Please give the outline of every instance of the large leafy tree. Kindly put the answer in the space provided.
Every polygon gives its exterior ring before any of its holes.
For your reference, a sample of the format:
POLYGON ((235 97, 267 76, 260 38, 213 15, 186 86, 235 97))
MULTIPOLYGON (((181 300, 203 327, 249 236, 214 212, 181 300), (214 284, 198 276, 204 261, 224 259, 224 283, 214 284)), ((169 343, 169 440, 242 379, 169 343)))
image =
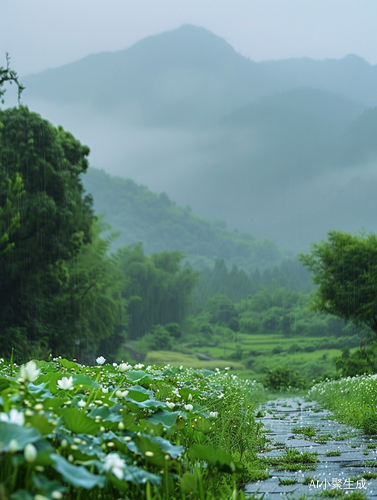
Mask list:
POLYGON ((0 343, 3 355, 9 353, 10 346, 14 345, 19 352, 24 353, 36 346, 49 345, 53 332, 51 326, 57 320, 57 316, 52 317, 50 303, 58 293, 54 283, 64 281, 64 263, 78 255, 82 247, 90 242, 93 217, 90 199, 84 197, 82 184, 79 176, 87 170, 89 149, 60 127, 56 128, 36 114, 24 107, 0 111, 0 209, 0 343))
POLYGON ((301 261, 313 274, 313 281, 317 286, 314 299, 313 306, 316 311, 332 314, 341 318, 352 322, 356 325, 367 327, 377 335, 377 236, 373 234, 366 234, 352 235, 338 231, 333 231, 328 234, 328 240, 317 244, 312 244, 312 248, 310 253, 299 257, 301 261))

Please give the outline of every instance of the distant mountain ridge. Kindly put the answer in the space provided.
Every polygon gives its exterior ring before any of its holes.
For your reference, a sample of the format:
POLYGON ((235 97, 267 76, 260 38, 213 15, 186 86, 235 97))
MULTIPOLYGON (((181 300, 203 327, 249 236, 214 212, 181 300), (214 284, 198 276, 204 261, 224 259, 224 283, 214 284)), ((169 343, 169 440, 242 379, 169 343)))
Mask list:
POLYGON ((373 167, 377 157, 377 124, 375 107, 377 103, 377 67, 354 55, 338 60, 315 61, 309 58, 254 62, 238 54, 226 41, 203 28, 186 25, 177 29, 147 38, 120 52, 95 54, 65 66, 22 78, 25 88, 23 102, 56 124, 61 124, 92 148, 91 163, 114 175, 132 179, 156 192, 164 192, 181 206, 190 205, 196 213, 212 221, 223 220, 231 227, 250 233, 260 240, 267 238, 295 251, 306 250, 309 243, 325 237, 328 230, 339 229, 353 232, 362 228, 377 231, 375 190, 377 182, 377 173, 373 167))
POLYGON ((272 83, 275 79, 257 65, 236 53, 233 48, 222 39, 202 28, 186 25, 176 30, 149 37, 124 50, 118 52, 94 54, 73 63, 37 74, 23 77, 28 95, 66 104, 89 104, 102 111, 111 112, 117 109, 119 118, 127 119, 128 112, 137 123, 152 125, 156 123, 163 124, 176 124, 182 120, 190 122, 194 114, 196 124, 200 118, 207 122, 207 115, 217 117, 248 100, 262 96, 267 92, 272 92, 279 86, 272 83))
POLYGON ((328 91, 363 103, 367 106, 377 106, 377 65, 372 65, 359 56, 351 54, 339 60, 333 59, 326 59, 322 61, 315 60, 308 58, 295 58, 278 61, 265 61, 258 63, 260 67, 266 70, 272 76, 282 81, 286 86, 298 88, 310 86, 310 87, 328 91))

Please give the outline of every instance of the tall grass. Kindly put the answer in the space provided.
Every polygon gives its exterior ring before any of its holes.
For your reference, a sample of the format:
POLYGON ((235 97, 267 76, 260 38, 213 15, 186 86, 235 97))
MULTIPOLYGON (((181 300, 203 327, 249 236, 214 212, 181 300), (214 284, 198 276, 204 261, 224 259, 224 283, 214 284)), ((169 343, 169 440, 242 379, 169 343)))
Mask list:
POLYGON ((337 380, 328 380, 312 387, 308 394, 309 397, 318 401, 324 406, 332 411, 338 420, 361 429, 368 434, 377 434, 377 375, 363 375, 361 376, 350 377, 337 380))

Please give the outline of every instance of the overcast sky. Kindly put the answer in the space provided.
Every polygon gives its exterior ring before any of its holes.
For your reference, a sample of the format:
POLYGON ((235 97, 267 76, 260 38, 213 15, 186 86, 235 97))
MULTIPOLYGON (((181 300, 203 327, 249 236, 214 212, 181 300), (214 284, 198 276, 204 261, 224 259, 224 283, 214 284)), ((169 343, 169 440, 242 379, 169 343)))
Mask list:
POLYGON ((52 0, 9 0, 1 2, 0 57, 0 66, 5 64, 5 52, 9 52, 12 58, 12 66, 20 75, 32 73, 74 61, 92 53, 121 50, 148 36, 176 28, 187 23, 202 26, 225 39, 240 53, 254 60, 278 59, 309 56, 316 59, 341 58, 350 53, 357 54, 373 64, 377 64, 377 0, 371 0, 52 0))

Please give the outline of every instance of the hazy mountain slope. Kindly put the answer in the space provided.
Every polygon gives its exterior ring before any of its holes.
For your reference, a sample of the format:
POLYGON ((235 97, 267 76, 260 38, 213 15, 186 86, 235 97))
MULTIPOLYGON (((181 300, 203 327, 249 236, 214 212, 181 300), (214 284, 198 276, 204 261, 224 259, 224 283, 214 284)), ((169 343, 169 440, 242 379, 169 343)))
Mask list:
POLYGON ((114 244, 114 248, 142 241, 147 254, 167 250, 182 250, 193 265, 201 267, 207 264, 212 264, 219 258, 224 259, 229 265, 236 264, 249 272, 258 266, 262 268, 275 263, 281 259, 282 253, 273 242, 257 240, 252 236, 227 229, 224 223, 212 223, 193 214, 190 209, 181 207, 172 202, 164 192, 158 195, 128 179, 113 177, 101 170, 90 168, 83 178, 84 188, 93 195, 95 212, 104 215, 104 220, 112 226, 112 230, 121 232, 114 244))
POLYGON ((102 113, 115 115, 120 121, 152 125, 200 124, 209 122, 235 107, 267 94, 279 87, 278 82, 255 63, 248 60, 235 52, 233 48, 222 39, 202 28, 186 25, 176 30, 149 37, 122 51, 91 55, 79 61, 34 75, 23 77, 22 81, 26 87, 25 100, 33 102, 37 99, 49 100, 55 103, 93 108, 102 113))
POLYGON ((355 55, 349 55, 340 60, 330 59, 319 61, 308 58, 294 58, 285 60, 273 61, 264 61, 257 64, 271 75, 282 82, 287 88, 298 87, 311 87, 335 93, 338 93, 344 96, 361 102, 368 106, 373 106, 377 105, 377 65, 371 65, 363 59, 355 55))
POLYGON ((371 108, 362 113, 347 129, 342 137, 339 156, 340 156, 340 162, 347 165, 360 164, 371 162, 375 164, 377 156, 377 108, 371 108))
POLYGON ((309 242, 324 238, 330 229, 357 231, 363 226, 368 230, 377 230, 375 193, 377 180, 374 165, 376 160, 374 111, 366 111, 366 104, 377 102, 376 67, 354 56, 339 60, 314 61, 307 59, 254 63, 239 55, 222 39, 202 28, 184 26, 179 29, 148 38, 123 51, 94 55, 72 64, 22 79, 26 86, 23 102, 54 123, 62 125, 91 147, 91 164, 124 178, 131 178, 156 192, 163 192, 180 205, 190 205, 195 212, 213 221, 224 220, 230 226, 250 233, 260 239, 269 238, 294 251, 306 250, 309 242))

